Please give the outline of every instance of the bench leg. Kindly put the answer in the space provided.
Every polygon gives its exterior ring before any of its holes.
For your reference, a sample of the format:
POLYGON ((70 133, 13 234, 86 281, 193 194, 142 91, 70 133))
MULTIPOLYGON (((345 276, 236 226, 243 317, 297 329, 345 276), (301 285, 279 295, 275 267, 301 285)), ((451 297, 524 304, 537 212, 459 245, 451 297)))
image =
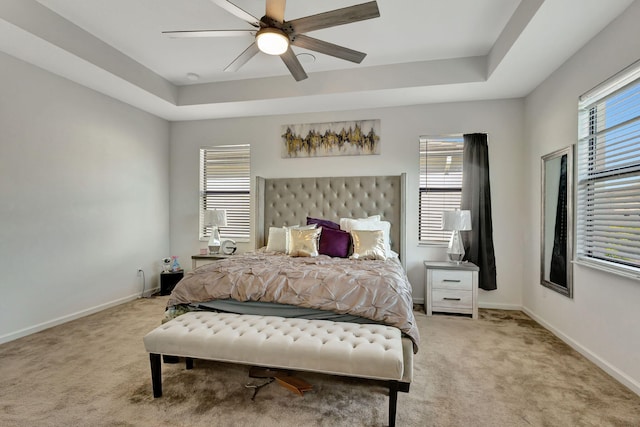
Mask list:
POLYGON ((185 361, 186 369, 189 370, 193 369, 193 358, 187 357, 186 356, 185 361))
POLYGON ((397 406, 398 384, 397 382, 393 381, 389 383, 389 427, 393 427, 395 426, 397 406))
POLYGON ((161 358, 160 354, 150 353, 150 363, 152 379, 153 392, 154 398, 162 397, 162 389, 161 366, 161 358))

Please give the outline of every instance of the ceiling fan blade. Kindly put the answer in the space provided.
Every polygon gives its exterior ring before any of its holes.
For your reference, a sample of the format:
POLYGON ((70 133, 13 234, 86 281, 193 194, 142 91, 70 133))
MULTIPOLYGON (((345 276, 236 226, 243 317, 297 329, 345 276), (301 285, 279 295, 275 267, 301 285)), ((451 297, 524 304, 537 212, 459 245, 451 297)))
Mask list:
POLYGON ((280 55, 281 58, 285 64, 296 81, 300 81, 305 79, 308 77, 305 71, 299 61, 290 47, 284 54, 280 55))
POLYGON ((261 27, 260 20, 229 1, 225 0, 210 0, 214 3, 228 12, 234 15, 247 22, 253 26, 258 28, 261 27))
POLYGON ((191 31, 164 31, 161 33, 173 38, 186 38, 209 37, 230 37, 243 36, 250 35, 255 36, 256 30, 193 30, 191 31))
POLYGON ((293 36, 292 44, 298 47, 304 48, 335 57, 356 63, 361 63, 366 56, 366 53, 361 52, 317 39, 301 34, 293 36))
POLYGON ((266 16, 281 23, 284 21, 284 14, 285 10, 286 0, 266 0, 266 16))
POLYGON ((379 17, 380 13, 376 1, 365 3, 305 17, 288 21, 287 24, 291 26, 294 33, 298 34, 331 27, 379 17))
POLYGON ((254 42, 242 53, 223 70, 226 72, 234 72, 238 70, 247 62, 254 56, 259 52, 258 45, 254 42))

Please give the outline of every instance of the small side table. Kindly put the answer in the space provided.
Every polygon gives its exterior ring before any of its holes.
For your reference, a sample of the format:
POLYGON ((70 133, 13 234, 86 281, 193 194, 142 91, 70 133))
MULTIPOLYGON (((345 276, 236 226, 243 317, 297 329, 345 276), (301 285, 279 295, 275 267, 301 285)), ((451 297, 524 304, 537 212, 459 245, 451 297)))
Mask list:
POLYGON ((474 319, 478 319, 478 303, 477 299, 478 289, 478 275, 479 269, 474 263, 464 262, 458 264, 451 262, 439 262, 425 261, 425 308, 427 316, 431 316, 433 312, 468 314, 474 319))
POLYGON ((169 295, 172 291, 178 282, 183 278, 184 274, 184 270, 177 270, 179 271, 162 272, 160 275, 160 295, 169 295))
POLYGON ((195 269, 197 266, 197 261, 206 261, 210 261, 224 259, 225 259, 230 257, 234 255, 218 254, 208 254, 204 255, 193 255, 191 256, 192 262, 192 269, 195 269))

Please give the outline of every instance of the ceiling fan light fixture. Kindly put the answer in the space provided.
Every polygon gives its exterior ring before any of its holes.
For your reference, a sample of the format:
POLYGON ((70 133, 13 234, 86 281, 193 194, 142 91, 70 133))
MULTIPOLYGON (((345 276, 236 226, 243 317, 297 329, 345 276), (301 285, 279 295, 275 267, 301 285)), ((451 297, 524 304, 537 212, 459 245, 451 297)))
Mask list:
POLYGON ((276 28, 267 27, 258 31, 256 35, 256 42, 259 49, 261 52, 271 55, 280 55, 286 52, 289 47, 289 38, 284 32, 276 28))

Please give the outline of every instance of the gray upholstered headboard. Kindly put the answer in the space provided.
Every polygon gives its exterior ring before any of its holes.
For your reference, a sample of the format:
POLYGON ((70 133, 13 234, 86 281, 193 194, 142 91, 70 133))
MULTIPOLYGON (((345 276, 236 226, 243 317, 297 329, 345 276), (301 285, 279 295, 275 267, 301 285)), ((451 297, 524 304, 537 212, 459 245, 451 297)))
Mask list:
POLYGON ((256 216, 256 248, 265 246, 269 227, 276 227, 305 224, 307 216, 327 219, 338 222, 341 217, 360 218, 380 213, 382 219, 391 222, 390 236, 392 249, 398 253, 403 264, 405 259, 405 197, 406 173, 395 176, 317 177, 313 178, 270 178, 256 177, 255 198, 256 216))

